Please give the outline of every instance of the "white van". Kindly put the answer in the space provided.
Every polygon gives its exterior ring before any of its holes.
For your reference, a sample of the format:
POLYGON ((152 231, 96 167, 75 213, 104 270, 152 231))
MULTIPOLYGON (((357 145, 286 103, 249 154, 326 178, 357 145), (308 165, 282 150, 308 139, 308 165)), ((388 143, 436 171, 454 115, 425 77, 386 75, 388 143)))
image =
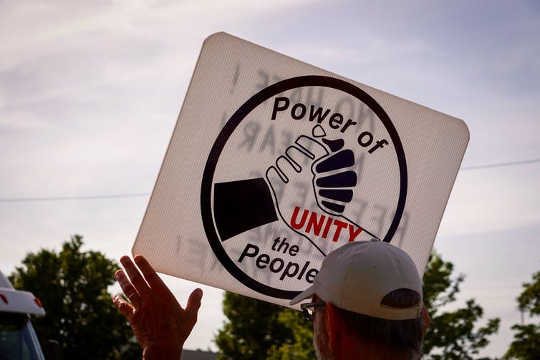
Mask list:
POLYGON ((7 278, 0 271, 0 360, 43 360, 45 359, 37 337, 30 321, 30 314, 41 316, 45 315, 45 311, 40 301, 31 292, 15 290, 7 278))

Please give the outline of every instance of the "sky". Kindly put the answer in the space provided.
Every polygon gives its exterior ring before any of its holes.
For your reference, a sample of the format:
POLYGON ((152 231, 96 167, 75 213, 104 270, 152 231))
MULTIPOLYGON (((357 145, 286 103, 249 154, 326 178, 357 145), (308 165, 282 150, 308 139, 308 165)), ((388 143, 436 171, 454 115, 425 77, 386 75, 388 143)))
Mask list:
MULTIPOLYGON (((314 65, 465 120, 472 137, 434 244, 444 259, 454 262, 456 272, 467 275, 455 307, 474 297, 484 308, 486 318, 501 316, 501 327, 482 354, 500 357, 512 339, 511 325, 520 321, 515 299, 534 271, 540 271, 540 243, 536 237, 540 229, 540 162, 482 168, 486 165, 511 163, 540 159, 540 41, 540 4, 535 1, 411 1, 351 2, 287 1, 226 1, 10 1, 0 1, 0 270, 9 274, 28 252, 46 248, 56 249, 73 234, 84 235, 85 249, 100 250, 113 259, 130 252, 164 155, 203 40, 213 32, 224 31, 314 65), (134 194, 130 197, 67 200, 63 197, 89 197, 116 194, 134 194)), ((205 294, 199 322, 185 348, 216 348, 212 340, 224 319, 221 310, 222 291, 202 285, 205 294)), ((164 276, 181 303, 197 284, 164 276)))

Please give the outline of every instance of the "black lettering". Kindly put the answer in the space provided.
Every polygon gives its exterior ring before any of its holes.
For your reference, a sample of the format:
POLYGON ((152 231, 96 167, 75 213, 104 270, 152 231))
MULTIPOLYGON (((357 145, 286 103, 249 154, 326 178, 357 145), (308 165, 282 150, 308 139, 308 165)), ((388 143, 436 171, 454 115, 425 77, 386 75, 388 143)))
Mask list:
POLYGON ((340 133, 344 133, 348 127, 352 125, 356 125, 357 123, 358 122, 354 122, 352 119, 348 119, 344 126, 343 127, 340 131, 342 132, 340 133))
POLYGON ((275 100, 271 118, 271 120, 275 120, 278 111, 283 111, 287 109, 289 105, 289 99, 285 97, 276 97, 275 100), (282 102, 285 104, 281 106, 280 107, 279 103, 282 102))
POLYGON ((299 250, 299 246, 295 245, 292 245, 289 250, 289 254, 292 256, 296 256, 299 250))
POLYGON ((304 274, 308 267, 310 263, 310 261, 307 261, 304 265, 300 273, 297 278, 298 279, 300 280, 304 274))
POLYGON ((297 263, 289 262, 285 268, 285 269, 281 276, 280 275, 280 280, 283 280, 286 276, 291 278, 295 276, 299 269, 299 265, 297 263), (291 273, 290 270, 292 268, 294 269, 291 273))
POLYGON ((265 254, 261 254, 256 260, 256 266, 261 269, 267 268, 266 267, 266 265, 268 265, 270 261, 270 259, 269 255, 265 254))
POLYGON ((283 253, 286 253, 288 249, 290 244, 287 241, 286 243, 286 238, 283 238, 283 239, 278 247, 277 251, 280 252, 282 251, 283 248, 283 253))
POLYGON ((322 115, 322 108, 320 107, 316 110, 314 111, 315 106, 314 108, 313 104, 310 108, 309 121, 312 121, 316 119, 319 124, 323 121, 330 112, 330 109, 327 109, 322 115))
POLYGON ((310 283, 313 283, 315 278, 318 273, 318 270, 316 269, 311 269, 307 272, 306 277, 306 281, 310 283))
POLYGON ((339 113, 334 113, 331 117, 329 121, 329 126, 334 129, 338 129, 342 123, 343 121, 343 116, 339 113))
POLYGON ((364 131, 359 135, 358 140, 359 145, 366 147, 370 145, 373 141, 373 135, 368 131, 364 131), (367 142, 365 139, 367 136, 367 142))
POLYGON ((280 258, 277 258, 273 259, 269 266, 270 270, 275 273, 278 273, 282 269, 284 265, 284 261, 280 258), (277 264, 275 263, 279 263, 279 267, 276 269, 275 270, 274 264, 277 264))
POLYGON ((388 144, 387 140, 384 139, 376 141, 376 145, 372 147, 372 148, 368 150, 368 153, 372 153, 379 148, 384 148, 382 147, 386 144, 388 144))
POLYGON ((256 246, 248 243, 237 262, 242 262, 243 258, 247 256, 250 257, 254 257, 258 254, 259 250, 260 249, 256 246), (255 251, 254 252, 250 252, 249 250, 251 249, 255 251))
POLYGON ((307 110, 305 105, 301 103, 298 103, 294 105, 291 110, 291 115, 293 119, 298 120, 302 119, 306 113, 306 109, 307 110), (297 109, 300 109, 300 113, 298 115, 297 109))
POLYGON ((272 250, 277 251, 276 248, 276 247, 278 244, 280 240, 280 237, 277 237, 277 238, 273 240, 272 250))

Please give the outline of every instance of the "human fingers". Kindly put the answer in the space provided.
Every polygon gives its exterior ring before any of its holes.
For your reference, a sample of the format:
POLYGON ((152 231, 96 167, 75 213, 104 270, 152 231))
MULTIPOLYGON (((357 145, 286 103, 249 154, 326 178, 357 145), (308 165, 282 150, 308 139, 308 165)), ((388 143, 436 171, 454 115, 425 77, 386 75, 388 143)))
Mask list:
POLYGON ((140 306, 141 302, 140 294, 139 293, 129 280, 125 274, 122 270, 117 270, 115 273, 115 278, 119 283, 123 291, 126 296, 137 309, 140 306))
POLYGON ((327 155, 328 155, 328 151, 325 146, 316 140, 312 138, 308 137, 302 134, 296 141, 296 143, 301 149, 304 152, 313 160, 315 160, 327 155))
POLYGON ((128 256, 123 256, 120 260, 126 271, 133 285, 137 291, 141 295, 149 290, 149 286, 143 278, 135 265, 132 261, 128 256))
POLYGON ((155 289, 159 289, 164 290, 170 293, 169 289, 166 285, 161 279, 147 260, 141 255, 136 255, 134 258, 135 262, 142 273, 146 281, 150 286, 150 288, 155 289))
POLYGON ((121 299, 117 294, 114 298, 113 296, 113 302, 122 315, 129 321, 131 322, 131 320, 133 316, 134 310, 133 306, 132 306, 125 301, 121 299))
POLYGON ((298 165, 298 168, 296 167, 298 164, 292 162, 288 157, 284 156, 280 156, 276 161, 276 166, 279 171, 284 175, 287 180, 287 184, 292 177, 294 173, 298 173, 302 170, 301 169, 298 165))
POLYGON ((275 191, 280 188, 283 184, 288 182, 288 180, 280 171, 279 172, 275 166, 271 166, 267 169, 266 173, 266 177, 273 190, 275 191))
POLYGON ((185 310, 190 316, 196 320, 198 311, 201 305, 201 301, 203 294, 202 290, 200 288, 196 288, 190 295, 187 302, 185 310))
POLYGON ((311 163, 311 157, 306 153, 299 148, 295 146, 290 146, 285 150, 285 155, 290 159, 297 170, 298 171, 302 171, 302 166, 305 166, 311 163))

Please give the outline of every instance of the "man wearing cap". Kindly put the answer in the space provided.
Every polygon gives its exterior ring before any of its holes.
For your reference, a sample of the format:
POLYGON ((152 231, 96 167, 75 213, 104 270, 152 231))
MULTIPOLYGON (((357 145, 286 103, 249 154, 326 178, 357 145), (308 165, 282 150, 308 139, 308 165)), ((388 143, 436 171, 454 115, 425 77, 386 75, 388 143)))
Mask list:
POLYGON ((313 285, 294 298, 290 304, 294 305, 310 297, 312 302, 300 304, 305 314, 314 320, 314 344, 319 359, 387 359, 406 360, 419 358, 423 333, 428 324, 427 314, 423 309, 421 280, 415 265, 409 256, 399 248, 381 241, 350 243, 335 250, 326 257, 316 278, 313 285))
MULTIPOLYGON (((325 258, 313 285, 301 293, 291 301, 291 306, 311 298, 311 302, 301 304, 302 311, 314 322, 314 344, 318 359, 329 360, 351 359, 408 360, 420 358, 422 338, 429 322, 422 300, 422 285, 416 266, 407 254, 399 248, 381 241, 349 243, 332 252, 325 258)), ((172 294, 142 255, 134 257, 140 273, 128 256, 120 258, 128 277, 121 269, 114 274, 131 304, 116 296, 114 301, 119 310, 129 321, 137 339, 143 348, 143 359, 180 359, 183 345, 196 322, 202 296, 201 289, 194 290, 189 298, 185 309, 180 306, 172 294)))

